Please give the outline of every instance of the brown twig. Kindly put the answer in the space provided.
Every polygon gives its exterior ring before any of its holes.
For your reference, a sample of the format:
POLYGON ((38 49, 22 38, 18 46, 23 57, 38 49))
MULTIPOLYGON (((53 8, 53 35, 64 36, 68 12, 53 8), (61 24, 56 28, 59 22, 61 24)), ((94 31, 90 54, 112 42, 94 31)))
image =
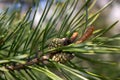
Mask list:
POLYGON ((27 62, 24 64, 19 64, 15 65, 5 66, 6 69, 11 70, 16 70, 23 69, 28 66, 39 63, 41 61, 37 58, 32 59, 31 61, 27 62))

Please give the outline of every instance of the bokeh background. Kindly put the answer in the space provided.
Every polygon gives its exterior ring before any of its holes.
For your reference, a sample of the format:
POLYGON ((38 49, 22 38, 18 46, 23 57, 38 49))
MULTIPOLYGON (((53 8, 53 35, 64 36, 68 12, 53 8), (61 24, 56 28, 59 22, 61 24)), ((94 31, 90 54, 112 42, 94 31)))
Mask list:
MULTIPOLYGON (((98 19, 95 24, 96 26, 101 27, 108 25, 110 25, 110 23, 112 23, 118 20, 120 20, 120 0, 114 0, 112 4, 102 12, 102 13, 98 19)), ((31 7, 32 7, 34 13, 35 6, 34 4, 34 0, 0 0, 0 13, 6 9, 9 8, 9 13, 10 13, 16 10, 19 11, 20 11, 21 14, 25 14, 27 10, 31 7)), ((97 1, 93 9, 94 10, 90 12, 94 12, 100 9, 101 8, 111 0, 97 0, 97 1)), ((39 10, 36 16, 37 16, 36 19, 35 23, 36 25, 39 20, 39 18, 38 18, 41 14, 41 13, 45 6, 47 0, 40 0, 39 5, 40 3, 39 10)), ((112 29, 109 35, 116 34, 120 32, 120 21, 116 26, 116 27, 112 29)), ((64 3, 64 0, 55 0, 56 4, 57 2, 61 3, 64 3)), ((84 1, 85 0, 80 0, 80 6, 84 1)), ((90 0, 92 1, 94 0, 90 0)))

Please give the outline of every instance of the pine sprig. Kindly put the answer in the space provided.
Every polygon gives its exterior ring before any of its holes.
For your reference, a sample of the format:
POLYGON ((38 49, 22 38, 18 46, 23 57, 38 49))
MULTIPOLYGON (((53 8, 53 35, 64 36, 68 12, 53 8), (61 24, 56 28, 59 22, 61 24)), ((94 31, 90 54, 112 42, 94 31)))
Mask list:
MULTIPOLYGON (((67 0, 63 3, 62 4, 58 3, 55 6, 54 0, 48 1, 50 0, 47 0, 46 5, 41 16, 39 21, 37 25, 33 27, 34 21, 38 10, 38 6, 39 6, 38 2, 35 4, 36 8, 34 14, 31 21, 29 21, 30 18, 32 13, 32 9, 30 8, 24 17, 19 20, 16 19, 16 14, 15 12, 9 16, 7 14, 8 10, 7 9, 4 13, 0 14, 0 68, 0 79, 5 80, 9 80, 9 79, 13 80, 17 79, 18 80, 24 79, 37 80, 41 79, 40 75, 44 76, 44 79, 63 80, 64 78, 70 80, 74 79, 73 78, 73 77, 77 79, 87 80, 91 79, 98 80, 107 79, 106 77, 92 73, 83 68, 80 67, 75 64, 74 61, 72 63, 70 56, 71 55, 80 59, 85 60, 95 64, 107 64, 107 62, 103 62, 105 61, 90 59, 92 58, 81 56, 84 55, 105 54, 110 54, 115 53, 119 54, 120 50, 120 46, 116 45, 112 46, 107 43, 111 42, 118 41, 120 38, 119 34, 115 36, 109 38, 107 37, 102 37, 102 34, 103 35, 118 23, 118 20, 109 27, 102 30, 93 30, 94 26, 90 27, 98 17, 103 10, 109 5, 113 2, 111 1, 107 4, 101 9, 90 16, 89 15, 88 13, 91 9, 95 3, 95 0, 89 7, 88 4, 90 4, 90 0, 88 0, 80 7, 82 8, 76 9, 76 8, 79 3, 77 3, 81 0, 77 0, 73 1, 67 0), (51 18, 48 18, 48 14, 49 14, 51 10, 53 11, 50 17, 51 18), (41 72, 45 74, 41 74, 41 73, 41 72), (60 73, 60 75, 57 74, 60 73), (4 74, 1 73, 3 72, 4 74)), ((110 64, 109 61, 108 64, 110 64)))

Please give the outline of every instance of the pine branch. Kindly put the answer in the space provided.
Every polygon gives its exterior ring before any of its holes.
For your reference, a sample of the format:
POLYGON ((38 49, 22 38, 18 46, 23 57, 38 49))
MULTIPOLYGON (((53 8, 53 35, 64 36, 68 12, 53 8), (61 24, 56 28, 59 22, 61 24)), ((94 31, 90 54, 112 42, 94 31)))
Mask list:
POLYGON ((110 37, 102 37, 103 35, 118 23, 118 21, 117 21, 110 26, 104 29, 99 30, 95 30, 93 26, 89 26, 94 23, 100 14, 106 7, 112 3, 112 1, 111 1, 102 8, 90 16, 89 14, 88 14, 91 9, 95 3, 95 0, 90 6, 90 0, 86 0, 86 1, 81 8, 77 9, 80 0, 65 0, 64 3, 54 3, 54 0, 47 0, 45 7, 37 25, 33 27, 36 16, 39 6, 39 1, 36 1, 35 6, 36 6, 34 14, 31 21, 28 20, 31 18, 32 10, 31 8, 28 10, 25 16, 19 20, 16 19, 16 12, 12 13, 9 17, 7 14, 8 9, 4 13, 0 14, 0 51, 0 71, 4 72, 4 74, 0 74, 2 76, 0 79, 4 79, 8 80, 9 79, 13 80, 18 79, 18 80, 25 79, 30 80, 28 79, 33 79, 37 80, 42 78, 38 76, 40 75, 44 76, 41 72, 45 74, 47 79, 52 78, 50 79, 57 80, 62 80, 59 76, 62 76, 63 80, 65 78, 68 79, 73 79, 73 75, 77 79, 83 79, 87 80, 91 79, 98 80, 96 79, 106 80, 107 78, 103 76, 92 73, 87 70, 89 68, 80 67, 81 65, 75 63, 73 59, 73 61, 70 61, 74 58, 78 58, 78 61, 82 59, 84 62, 84 60, 92 63, 93 64, 106 64, 108 63, 97 59, 90 59, 92 58, 82 56, 82 55, 107 54, 114 53, 118 54, 120 51, 120 46, 118 45, 112 45, 107 43, 111 42, 118 41, 120 40, 120 38, 119 34, 115 36, 108 38, 110 37), (48 17, 49 13, 51 13, 51 17, 48 17), (53 71, 53 66, 55 68, 53 71), (58 73, 61 75, 56 75, 58 73), (55 73, 54 70, 55 70, 57 71, 55 73))

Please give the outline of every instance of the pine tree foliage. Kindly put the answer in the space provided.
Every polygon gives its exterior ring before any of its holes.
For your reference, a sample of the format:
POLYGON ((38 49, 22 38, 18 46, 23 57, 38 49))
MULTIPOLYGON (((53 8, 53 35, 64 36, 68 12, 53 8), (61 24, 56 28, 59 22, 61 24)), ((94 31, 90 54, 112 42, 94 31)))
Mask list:
MULTIPOLYGON (((26 15, 18 20, 17 17, 18 13, 14 11, 11 15, 7 15, 8 8, 5 12, 4 12, 0 14, 0 79, 3 80, 109 80, 109 77, 106 77, 93 72, 89 70, 85 67, 80 65, 80 60, 89 62, 92 64, 99 64, 112 65, 116 63, 89 58, 91 57, 84 56, 86 55, 107 54, 116 54, 120 53, 120 46, 116 45, 110 44, 120 40, 120 34, 115 35, 115 36, 108 37, 104 37, 102 36, 118 23, 118 21, 114 22, 111 26, 103 28, 103 29, 94 30, 93 34, 88 37, 90 38, 81 43, 71 42, 70 44, 63 46, 49 48, 52 40, 56 38, 60 39, 64 38, 69 39, 72 35, 74 32, 78 32, 78 38, 76 38, 76 42, 81 36, 85 35, 86 30, 94 23, 99 16, 101 12, 102 11, 110 4, 113 2, 111 1, 107 4, 101 9, 93 14, 89 14, 89 11, 94 7, 95 1, 96 0, 93 1, 91 5, 90 4, 91 0, 86 0, 82 6, 80 7, 82 8, 76 8, 79 4, 79 0, 65 0, 64 3, 56 3, 56 7, 54 1, 55 0, 47 0, 46 6, 45 7, 40 18, 39 22, 37 26, 33 26, 34 21, 37 10, 39 5, 37 1, 35 5, 36 7, 34 15, 31 21, 29 20, 31 16, 32 11, 31 7, 26 13, 26 15), (62 54, 63 53, 68 54, 73 54, 75 59, 71 60, 67 60, 67 61, 62 63, 58 61, 58 62, 55 61, 49 57, 45 56, 55 52, 59 54, 60 50, 62 54), (52 10, 51 17, 50 15, 48 19, 48 15, 50 12, 50 10, 52 10), (45 61, 43 61, 44 56, 45 57, 49 58, 45 61)), ((56 43, 57 44, 52 44, 54 45, 58 44, 56 43)), ((94 28, 96 27, 95 25, 94 28)))

